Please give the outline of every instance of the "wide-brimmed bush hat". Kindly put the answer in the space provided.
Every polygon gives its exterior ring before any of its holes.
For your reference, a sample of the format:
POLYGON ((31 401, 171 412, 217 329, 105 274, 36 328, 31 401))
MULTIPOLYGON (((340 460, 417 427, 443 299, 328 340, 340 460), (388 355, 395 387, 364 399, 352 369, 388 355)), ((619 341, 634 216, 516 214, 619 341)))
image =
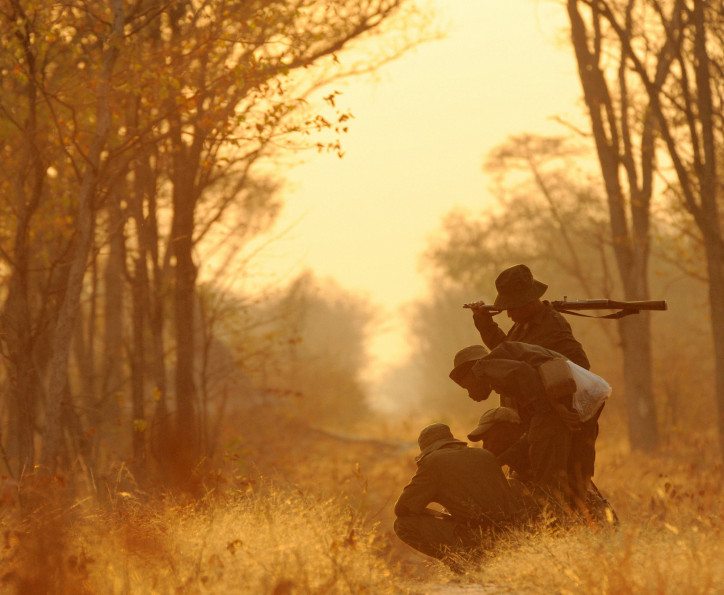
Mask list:
POLYGON ((454 366, 449 375, 452 380, 459 384, 460 380, 466 375, 473 363, 489 354, 489 352, 483 345, 473 345, 464 348, 457 352, 454 357, 454 366))
POLYGON ((490 409, 483 413, 480 418, 478 426, 467 435, 468 439, 474 442, 482 440, 485 433, 497 423, 504 422, 518 424, 522 423, 520 418, 516 410, 508 407, 500 407, 490 409))
POLYGON ((433 423, 422 429, 418 438, 418 443, 421 452, 416 458, 417 461, 421 460, 424 456, 442 447, 452 443, 467 445, 466 442, 456 439, 452 434, 451 430, 447 424, 439 423, 433 423))
POLYGON ((508 268, 501 272, 496 279, 495 283, 498 294, 493 305, 497 309, 504 310, 523 306, 541 297, 546 291, 548 286, 534 278, 529 268, 522 263, 508 268))

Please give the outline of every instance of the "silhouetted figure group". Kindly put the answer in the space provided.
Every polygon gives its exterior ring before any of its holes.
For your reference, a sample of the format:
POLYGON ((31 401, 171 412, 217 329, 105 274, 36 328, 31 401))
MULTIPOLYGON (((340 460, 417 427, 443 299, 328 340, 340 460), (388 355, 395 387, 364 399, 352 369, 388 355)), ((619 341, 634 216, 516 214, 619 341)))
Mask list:
POLYGON ((548 286, 535 279, 527 266, 520 264, 502 271, 495 281, 497 293, 493 309, 506 312, 514 324, 506 335, 481 301, 471 305, 474 322, 485 345, 471 345, 455 353, 450 379, 466 390, 471 400, 486 401, 493 390, 500 395, 500 406, 483 412, 478 424, 466 437, 472 442, 482 442, 482 448, 472 448, 454 437, 448 425, 436 423, 423 428, 418 439, 417 470, 395 504, 395 532, 402 541, 419 551, 445 562, 455 572, 464 572, 465 562, 472 562, 501 532, 543 521, 564 527, 572 523, 617 524, 616 514, 592 482, 599 417, 610 388, 590 371, 588 358, 564 317, 541 299, 548 286), (583 414, 576 400, 581 390, 570 371, 574 368, 609 390, 599 390, 591 409, 583 414), (436 502, 443 511, 429 507, 436 502))

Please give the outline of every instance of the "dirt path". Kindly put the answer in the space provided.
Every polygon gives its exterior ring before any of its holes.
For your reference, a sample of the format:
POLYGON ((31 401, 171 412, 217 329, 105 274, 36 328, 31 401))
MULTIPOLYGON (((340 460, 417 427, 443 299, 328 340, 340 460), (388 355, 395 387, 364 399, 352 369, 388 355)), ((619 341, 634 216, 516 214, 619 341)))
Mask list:
POLYGON ((425 582, 423 583, 405 583, 404 588, 410 589, 410 593, 425 595, 497 595, 505 593, 512 593, 511 589, 493 585, 485 585, 466 583, 461 582, 439 583, 425 582))
POLYGON ((485 582, 485 578, 479 571, 461 575, 456 575, 452 573, 439 562, 424 558, 415 552, 403 550, 400 571, 400 582, 399 586, 403 592, 413 595, 492 595, 507 594, 516 592, 512 585, 498 585, 485 582))

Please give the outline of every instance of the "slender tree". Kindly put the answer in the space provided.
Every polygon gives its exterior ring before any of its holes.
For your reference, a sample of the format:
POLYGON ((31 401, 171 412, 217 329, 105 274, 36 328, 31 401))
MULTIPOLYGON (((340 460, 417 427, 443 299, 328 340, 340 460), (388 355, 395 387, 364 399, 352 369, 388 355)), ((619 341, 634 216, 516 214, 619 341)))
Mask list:
MULTIPOLYGON (((656 122, 650 101, 642 103, 636 99, 641 86, 631 82, 630 53, 626 47, 610 47, 599 2, 568 0, 567 7, 571 28, 571 38, 584 98, 587 107, 607 198, 614 253, 625 297, 628 301, 649 299, 650 213, 654 189, 656 122)), ((632 447, 647 450, 656 448, 659 441, 652 385, 652 371, 650 317, 647 312, 638 316, 621 318, 619 324, 622 341, 625 391, 628 408, 629 437, 632 447)), ((651 84, 661 89, 673 61, 670 51, 656 53, 646 46, 647 61, 653 64, 651 84)), ((631 0, 620 5, 626 35, 631 35, 643 25, 642 16, 635 11, 636 3, 631 0)))
MULTIPOLYGON (((310 68, 322 61, 338 65, 337 52, 379 31, 403 6, 403 0, 256 2, 217 0, 205 2, 139 0, 132 2, 93 0, 80 8, 73 2, 57 2, 49 11, 23 0, 0 0, 2 80, 0 88, 0 136, 5 163, 0 194, 13 200, 2 204, 11 221, 1 245, 9 280, 3 303, 3 350, 11 384, 10 410, 13 446, 21 467, 31 467, 37 458, 34 447, 37 430, 42 434, 43 463, 52 471, 61 459, 71 461, 85 427, 102 437, 99 425, 119 413, 119 391, 133 396, 130 421, 137 459, 142 457, 149 396, 153 394, 160 417, 172 412, 179 446, 190 446, 187 472, 198 457, 196 298, 200 243, 233 212, 236 217, 277 207, 260 188, 254 168, 275 151, 297 146, 288 140, 328 129, 336 137, 329 141, 316 139, 320 149, 339 151, 338 137, 350 116, 329 94, 326 111, 315 112, 297 89, 315 87, 310 68), (130 296, 132 324, 124 326, 124 296, 130 296), (81 376, 71 370, 71 344, 74 340, 81 376), (122 339, 130 359, 121 366, 118 354, 122 339), (83 411, 73 384, 82 376, 83 411), (101 313, 105 318, 104 333, 95 332, 101 313), (132 330, 133 340, 126 340, 124 327, 132 330), (99 289, 107 297, 100 308, 99 289), (127 373, 133 390, 124 384, 127 373)), ((397 55, 408 43, 405 39, 377 62, 397 55)))
POLYGON ((673 176, 685 206, 702 235, 705 254, 716 368, 715 383, 717 406, 717 421, 721 450, 724 457, 724 238, 721 227, 720 200, 721 181, 719 171, 721 153, 717 148, 724 136, 724 124, 721 117, 724 88, 724 21, 717 5, 701 0, 673 0, 669 2, 629 3, 648 15, 649 27, 633 32, 627 25, 626 13, 615 3, 597 2, 596 7, 600 20, 608 26, 615 36, 609 45, 615 45, 626 55, 628 68, 636 75, 648 98, 650 115, 655 121, 673 171, 673 176), (668 67, 652 71, 649 62, 650 52, 658 52, 668 67))
MULTIPOLYGON (((206 228, 201 219, 203 210, 206 221, 220 220, 231 202, 243 194, 252 167, 268 150, 290 135, 312 129, 337 128, 349 116, 339 111, 335 123, 320 115, 304 121, 289 118, 301 104, 287 93, 290 76, 343 49, 347 44, 371 31, 399 10, 401 0, 378 0, 363 3, 341 0, 330 5, 311 0, 291 2, 253 3, 221 1, 209 3, 201 13, 190 3, 176 3, 168 11, 168 39, 160 48, 169 65, 163 74, 168 86, 163 117, 169 126, 164 149, 169 158, 168 178, 171 188, 172 218, 168 254, 173 264, 174 327, 176 355, 174 388, 176 403, 177 433, 184 436, 184 443, 192 448, 200 448, 197 412, 195 313, 195 290, 199 264, 194 259, 194 249, 206 228), (224 183, 234 175, 234 184, 224 183)), ((188 454, 190 461, 198 456, 198 450, 188 454)))
POLYGON ((95 219, 95 203, 97 186, 102 157, 111 128, 111 89, 116 61, 121 50, 124 33, 125 14, 122 0, 110 0, 110 25, 101 43, 105 46, 101 55, 102 63, 98 85, 96 109, 96 128, 86 157, 87 163, 81 176, 76 219, 77 236, 73 244, 66 290, 63 296, 56 326, 54 332, 48 382, 48 399, 46 411, 46 432, 44 440, 42 461, 45 467, 53 473, 56 469, 62 447, 62 425, 61 418, 63 406, 70 406, 64 400, 68 390, 68 360, 72 334, 78 317, 79 302, 91 246, 95 219))

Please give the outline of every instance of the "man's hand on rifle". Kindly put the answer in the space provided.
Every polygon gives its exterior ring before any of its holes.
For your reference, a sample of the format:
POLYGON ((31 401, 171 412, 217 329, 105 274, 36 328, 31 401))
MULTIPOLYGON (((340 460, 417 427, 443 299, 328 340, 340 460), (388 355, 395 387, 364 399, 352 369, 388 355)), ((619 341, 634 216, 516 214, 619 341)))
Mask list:
POLYGON ((473 319, 475 323, 482 322, 483 324, 492 322, 492 314, 489 308, 484 308, 485 302, 481 300, 467 304, 465 305, 471 310, 473 315, 473 319))

